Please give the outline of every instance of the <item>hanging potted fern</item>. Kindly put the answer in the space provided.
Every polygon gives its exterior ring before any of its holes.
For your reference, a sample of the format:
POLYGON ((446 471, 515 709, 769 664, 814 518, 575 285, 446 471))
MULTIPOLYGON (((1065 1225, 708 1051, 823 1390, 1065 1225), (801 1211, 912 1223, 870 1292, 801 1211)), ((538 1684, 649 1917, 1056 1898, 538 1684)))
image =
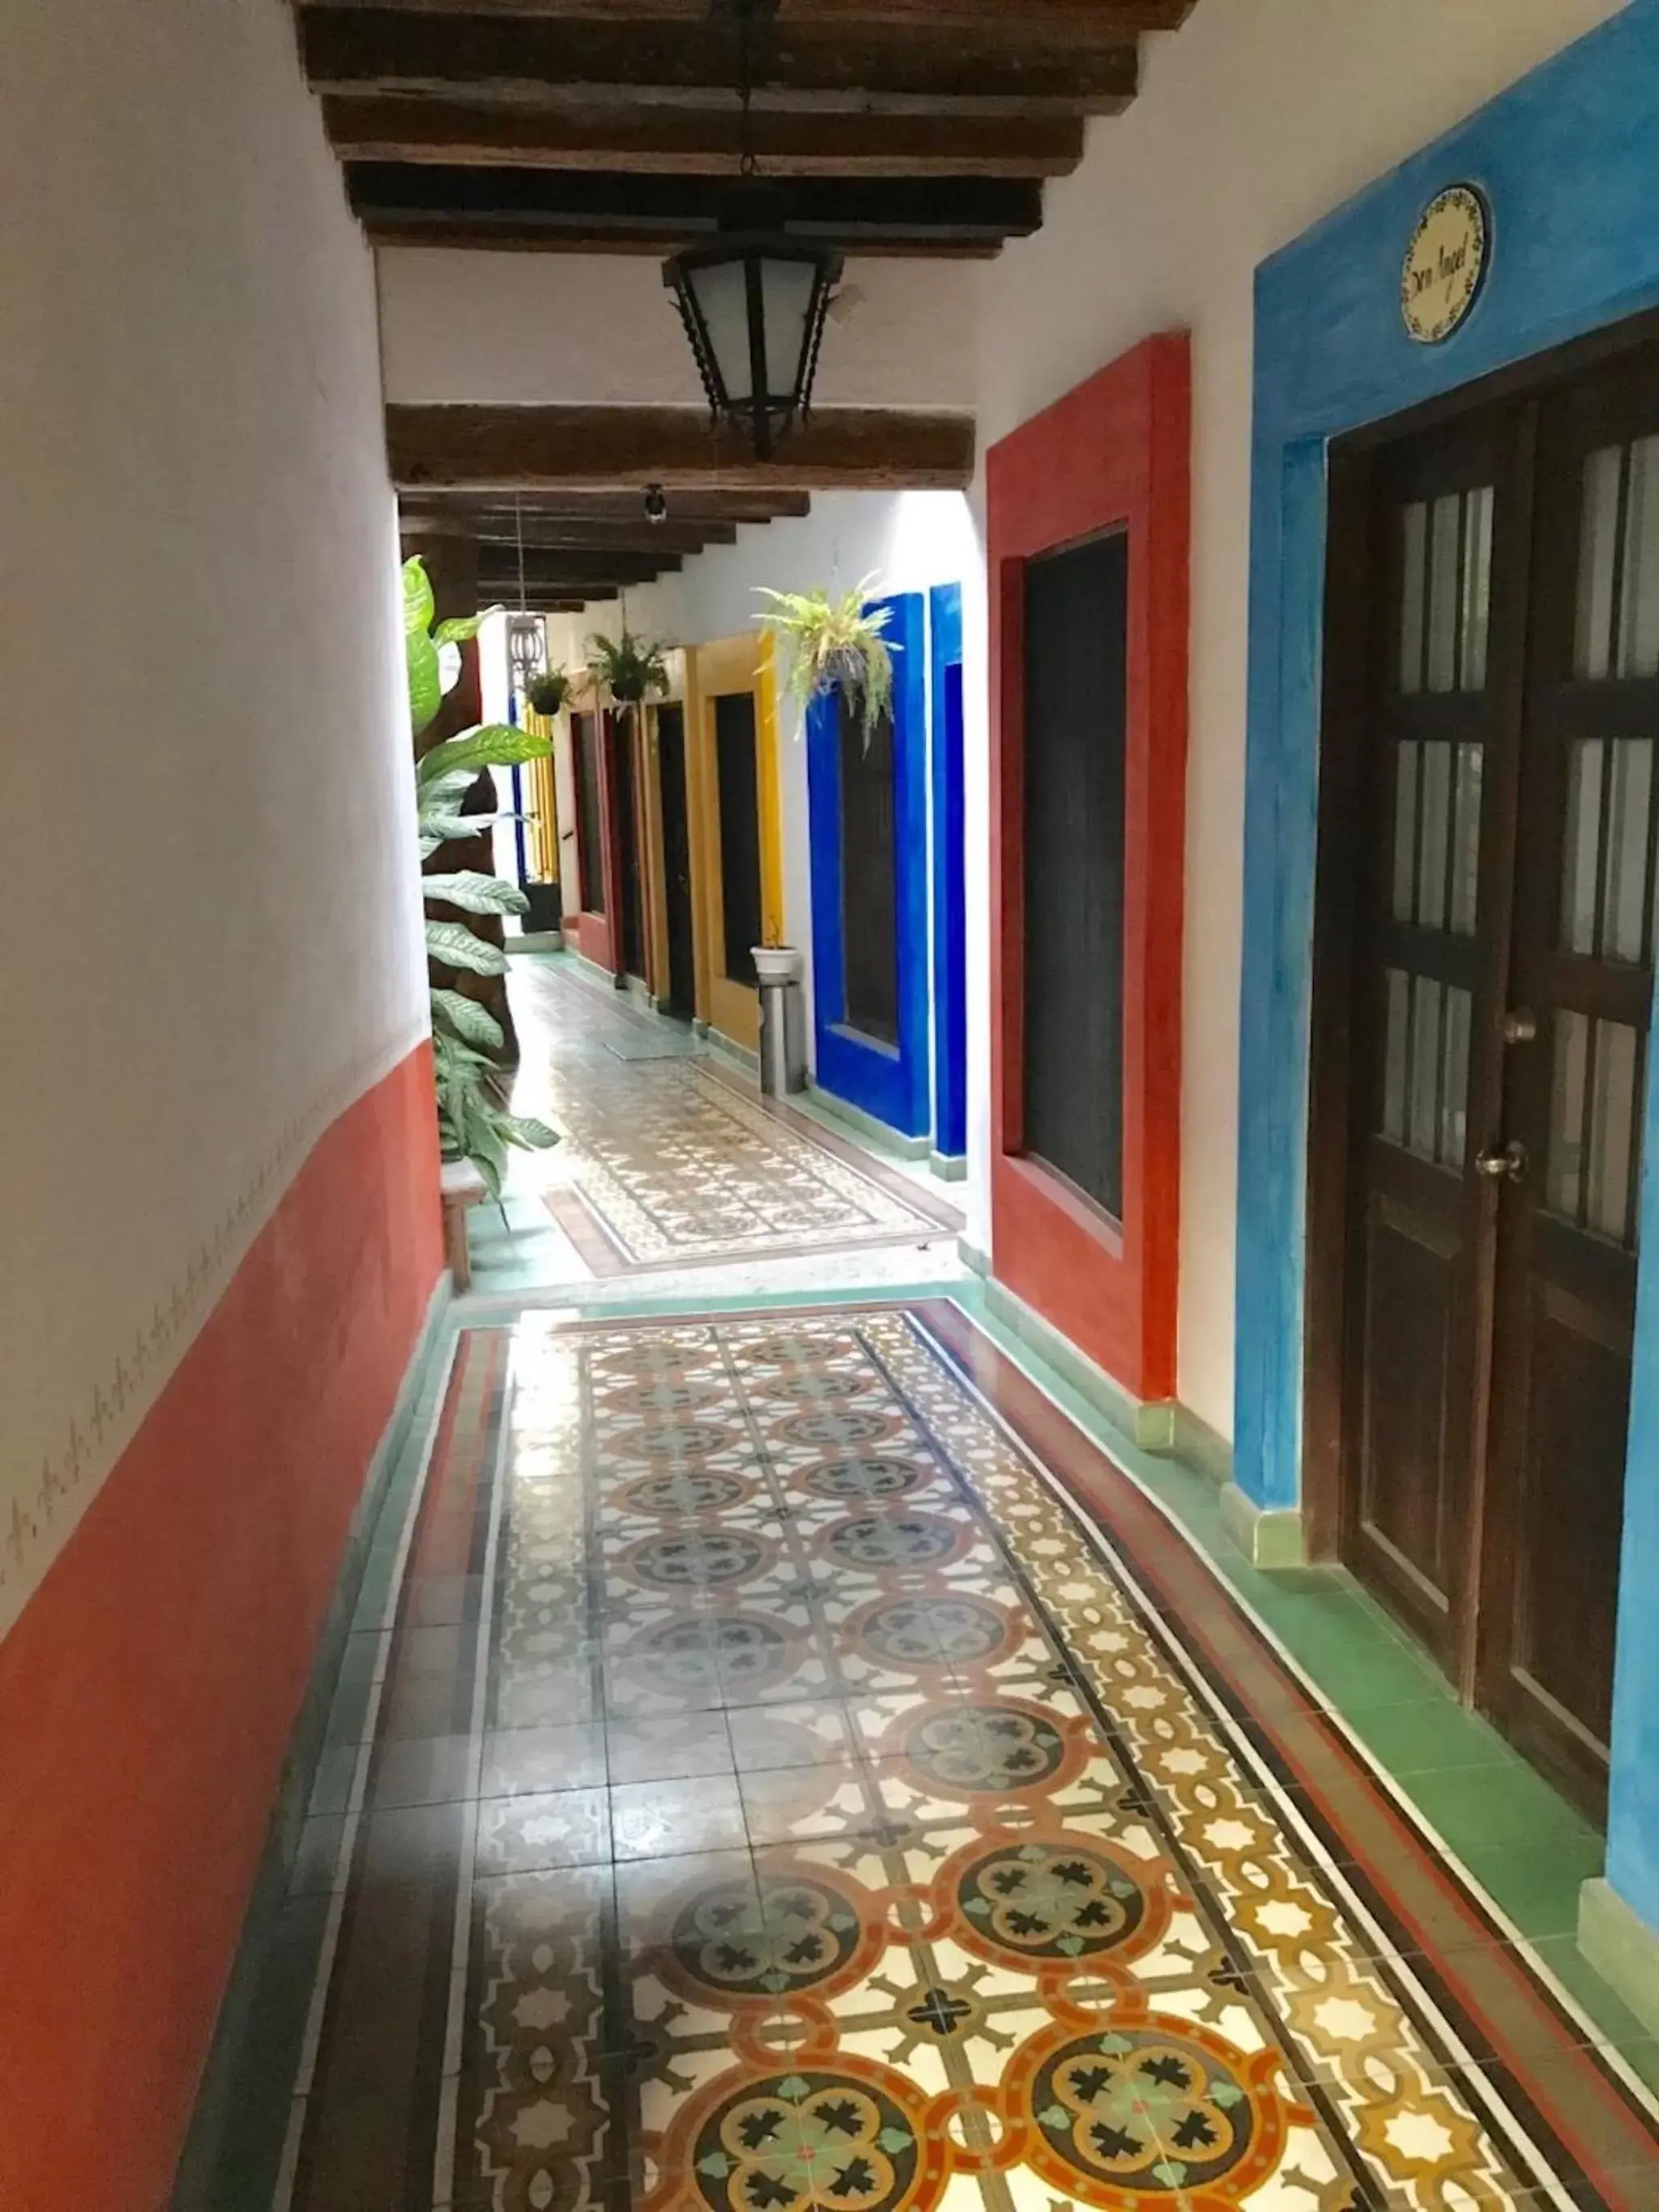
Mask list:
POLYGON ((890 709, 893 684, 892 647, 884 637, 891 609, 866 605, 873 577, 868 576, 849 592, 835 599, 820 587, 805 593, 783 592, 763 586, 757 589, 773 605, 762 617, 762 624, 788 646, 792 656, 787 690, 805 710, 816 699, 839 692, 860 718, 866 747, 884 714, 890 709))
POLYGON ((565 705, 572 688, 572 680, 567 672, 563 668, 538 672, 530 678, 526 687, 526 700, 530 710, 549 718, 556 715, 565 705))
POLYGON ((670 689, 671 680, 663 647, 637 636, 624 626, 617 640, 596 633, 586 641, 587 661, 596 683, 617 708, 639 707, 649 697, 663 696, 670 689))

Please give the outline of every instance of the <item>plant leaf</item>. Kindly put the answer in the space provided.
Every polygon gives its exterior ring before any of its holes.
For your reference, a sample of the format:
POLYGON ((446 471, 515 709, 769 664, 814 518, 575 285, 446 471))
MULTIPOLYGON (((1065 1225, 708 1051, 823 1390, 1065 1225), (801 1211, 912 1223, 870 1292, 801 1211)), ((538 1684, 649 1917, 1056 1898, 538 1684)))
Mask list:
POLYGON ((467 912, 481 914, 521 914, 528 911, 529 901, 522 890, 503 878, 473 870, 428 875, 422 878, 422 896, 452 905, 467 912))
POLYGON ((504 1030, 486 1009, 460 993, 446 989, 434 989, 429 995, 434 1015, 456 1038, 489 1051, 500 1051, 505 1044, 504 1030))
POLYGON ((508 1142, 527 1150, 549 1148, 559 1143, 558 1134, 547 1124, 536 1118, 502 1114, 495 1116, 495 1125, 502 1137, 508 1142))
POLYGON ((513 765, 551 756, 552 739, 507 724, 477 726, 431 748, 416 764, 417 783, 422 794, 441 779, 461 770, 513 765))
POLYGON ((504 974, 507 963, 504 951, 483 939, 461 923, 428 921, 425 924, 425 942, 429 957, 445 965, 484 975, 504 974))
POLYGON ((477 635, 483 623, 501 610, 496 605, 470 617, 449 617, 439 623, 433 633, 434 641, 440 645, 469 642, 477 635))
POLYGON ((423 559, 416 555, 404 562, 402 571, 404 619, 406 636, 423 635, 429 629, 435 610, 435 603, 423 559))

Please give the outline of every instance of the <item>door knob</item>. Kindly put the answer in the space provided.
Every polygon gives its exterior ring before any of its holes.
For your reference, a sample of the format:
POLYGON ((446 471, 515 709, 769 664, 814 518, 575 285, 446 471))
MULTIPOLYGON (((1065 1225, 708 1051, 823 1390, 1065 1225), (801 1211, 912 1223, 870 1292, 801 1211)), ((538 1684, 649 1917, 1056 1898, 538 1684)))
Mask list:
POLYGON ((1477 1174, 1492 1182, 1509 1181, 1519 1184, 1524 1180, 1529 1164, 1526 1147, 1518 1139, 1510 1139, 1501 1150, 1483 1152, 1476 1157, 1474 1164, 1477 1174))

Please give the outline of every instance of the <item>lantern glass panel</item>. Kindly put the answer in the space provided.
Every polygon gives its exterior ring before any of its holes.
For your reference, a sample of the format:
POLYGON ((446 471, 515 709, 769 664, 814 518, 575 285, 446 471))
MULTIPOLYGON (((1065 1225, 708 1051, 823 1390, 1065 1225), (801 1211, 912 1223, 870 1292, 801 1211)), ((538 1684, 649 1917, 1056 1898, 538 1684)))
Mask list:
POLYGON ((794 259, 768 258, 760 264, 765 312, 766 368, 769 395, 786 401, 793 394, 802 361, 807 323, 817 272, 816 264, 794 259))
POLYGON ((745 264, 740 260, 694 265, 687 271, 687 279, 704 327, 715 367, 729 404, 744 403, 751 397, 752 380, 748 330, 745 264))

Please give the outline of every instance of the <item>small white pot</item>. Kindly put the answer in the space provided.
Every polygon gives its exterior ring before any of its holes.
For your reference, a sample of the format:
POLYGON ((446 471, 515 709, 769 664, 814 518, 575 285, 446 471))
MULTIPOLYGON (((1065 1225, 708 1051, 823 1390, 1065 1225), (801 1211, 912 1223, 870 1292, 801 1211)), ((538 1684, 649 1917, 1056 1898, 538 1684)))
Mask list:
POLYGON ((758 980, 761 983, 799 981, 804 975, 804 957, 799 949, 787 946, 769 947, 757 946, 750 949, 758 980))

